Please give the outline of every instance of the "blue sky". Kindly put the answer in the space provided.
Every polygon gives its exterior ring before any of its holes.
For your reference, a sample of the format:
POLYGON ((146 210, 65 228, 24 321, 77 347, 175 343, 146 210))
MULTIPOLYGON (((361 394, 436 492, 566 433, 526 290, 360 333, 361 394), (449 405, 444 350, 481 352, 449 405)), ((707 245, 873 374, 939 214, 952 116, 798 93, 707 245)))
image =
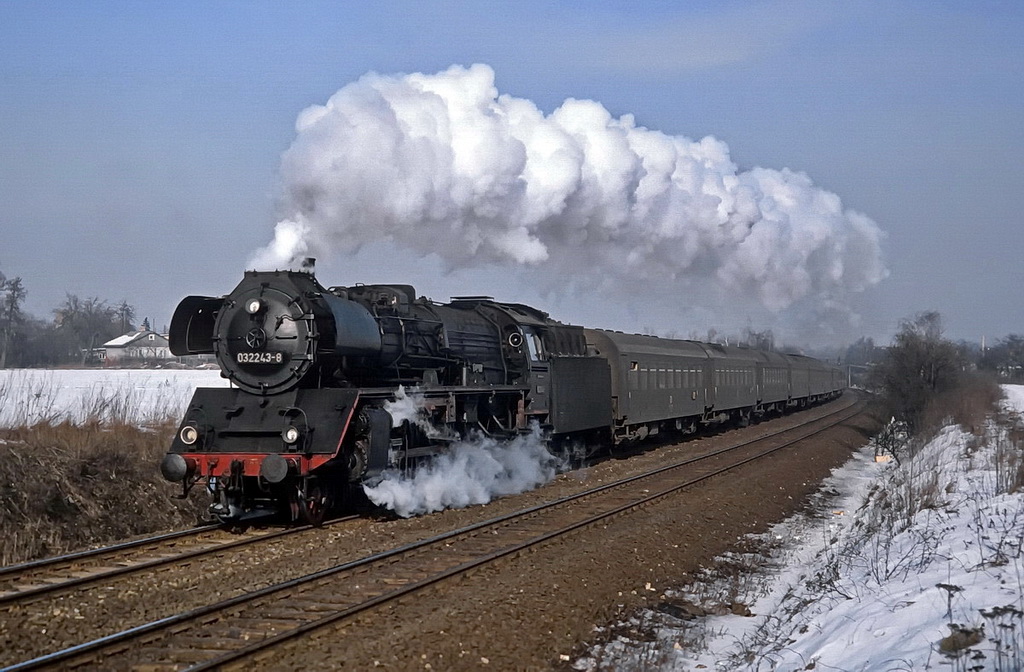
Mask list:
MULTIPOLYGON (((974 340, 1024 332, 1024 229, 1017 202, 1024 188, 1024 5, 1016 2, 601 2, 391 2, 352 4, 331 2, 9 2, 0 3, 0 272, 24 277, 30 312, 43 317, 69 292, 132 303, 158 327, 167 323, 178 298, 190 293, 221 295, 233 288, 252 253, 270 240, 278 213, 280 156, 294 140, 297 114, 367 73, 435 73, 455 64, 487 63, 495 70, 497 89, 552 111, 568 98, 599 100, 614 116, 633 114, 638 125, 697 140, 709 134, 727 143, 738 166, 800 170, 884 229, 888 278, 856 299, 860 332, 887 342, 899 319, 930 308, 943 312, 949 336, 974 340)), ((737 331, 750 316, 708 314, 682 325, 626 308, 536 292, 521 278, 503 285, 501 269, 445 275, 435 263, 382 244, 351 258, 320 259, 320 276, 325 283, 410 282, 432 297, 481 293, 539 305, 564 320, 628 330, 737 331)))

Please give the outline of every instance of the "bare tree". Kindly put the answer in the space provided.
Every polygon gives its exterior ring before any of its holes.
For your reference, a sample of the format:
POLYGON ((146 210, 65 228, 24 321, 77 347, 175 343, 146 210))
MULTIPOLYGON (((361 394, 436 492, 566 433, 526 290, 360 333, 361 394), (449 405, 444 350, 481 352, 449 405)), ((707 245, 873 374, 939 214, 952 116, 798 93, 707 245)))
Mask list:
POLYGON ((123 299, 115 309, 116 314, 120 321, 121 329, 121 333, 124 334, 134 330, 133 322, 135 317, 135 308, 123 299))
POLYGON ((868 337, 862 337, 854 343, 847 347, 843 360, 844 364, 859 365, 869 365, 884 357, 885 349, 876 346, 872 338, 868 337))
POLYGON ((873 382, 882 392, 883 398, 896 418, 906 422, 912 432, 918 430, 922 414, 928 402, 938 394, 954 387, 959 381, 963 368, 962 358, 956 345, 942 337, 943 332, 941 316, 937 311, 921 312, 912 319, 901 321, 900 328, 883 361, 873 369, 873 382))
POLYGON ((97 344, 105 342, 118 334, 119 323, 117 309, 108 306, 106 302, 94 297, 83 300, 76 295, 68 293, 64 304, 54 311, 56 328, 64 334, 69 347, 74 349, 83 366, 93 352, 97 344))
POLYGON ((24 321, 21 307, 27 293, 20 276, 8 280, 0 273, 0 290, 3 294, 0 303, 0 369, 6 368, 9 354, 13 340, 24 321))

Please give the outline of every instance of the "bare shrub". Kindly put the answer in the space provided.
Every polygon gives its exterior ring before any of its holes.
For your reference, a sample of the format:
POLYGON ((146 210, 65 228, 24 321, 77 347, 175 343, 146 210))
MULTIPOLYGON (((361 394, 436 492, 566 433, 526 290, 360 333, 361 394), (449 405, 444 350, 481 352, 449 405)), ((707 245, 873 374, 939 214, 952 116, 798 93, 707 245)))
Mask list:
POLYGON ((1019 670, 1024 669, 1024 613, 1018 605, 1009 604, 986 610, 980 610, 981 615, 985 618, 989 625, 988 631, 992 633, 989 639, 994 645, 995 655, 993 670, 1019 670))
POLYGON ((986 373, 971 373, 962 375, 955 386, 937 393, 926 403, 922 412, 918 430, 922 437, 930 437, 949 424, 954 423, 962 427, 965 431, 980 437, 984 434, 987 420, 996 411, 999 400, 1004 397, 1001 389, 993 377, 986 373))
POLYGON ((994 436, 990 440, 994 445, 994 452, 992 458, 996 481, 994 485, 996 493, 1016 493, 1024 486, 1024 436, 1018 429, 1011 430, 994 432, 994 436))
POLYGON ((930 401, 944 392, 957 387, 963 372, 964 362, 955 345, 942 337, 942 320, 938 312, 919 313, 915 318, 901 321, 899 330, 881 362, 871 369, 871 386, 880 391, 880 397, 889 414, 901 421, 906 422, 912 434, 918 434, 922 427, 922 415, 930 401))
POLYGON ((999 416, 999 422, 1000 430, 993 440, 995 443, 994 466, 996 474, 996 486, 998 492, 1016 493, 1024 487, 1024 419, 1016 413, 999 416))

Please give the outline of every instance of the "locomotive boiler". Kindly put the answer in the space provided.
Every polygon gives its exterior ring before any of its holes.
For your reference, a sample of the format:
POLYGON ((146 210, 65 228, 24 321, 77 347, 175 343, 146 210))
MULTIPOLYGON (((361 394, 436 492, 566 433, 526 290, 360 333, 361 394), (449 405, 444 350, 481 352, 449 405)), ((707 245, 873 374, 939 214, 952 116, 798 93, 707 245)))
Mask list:
POLYGON ((324 288, 310 267, 304 271, 248 271, 233 292, 221 297, 191 296, 181 301, 172 318, 169 339, 173 355, 213 354, 230 388, 197 388, 160 469, 167 480, 181 483, 184 494, 200 482, 212 493, 211 514, 229 523, 274 513, 315 523, 363 485, 376 483, 387 469, 407 470, 473 433, 508 440, 536 425, 553 444, 604 445, 637 440, 662 431, 693 432, 712 423, 749 420, 839 396, 844 385, 840 370, 811 358, 703 343, 591 329, 560 323, 538 309, 481 296, 464 296, 443 304, 418 296, 409 285, 362 285, 324 288), (421 423, 395 413, 394 403, 412 388, 416 390, 421 423))

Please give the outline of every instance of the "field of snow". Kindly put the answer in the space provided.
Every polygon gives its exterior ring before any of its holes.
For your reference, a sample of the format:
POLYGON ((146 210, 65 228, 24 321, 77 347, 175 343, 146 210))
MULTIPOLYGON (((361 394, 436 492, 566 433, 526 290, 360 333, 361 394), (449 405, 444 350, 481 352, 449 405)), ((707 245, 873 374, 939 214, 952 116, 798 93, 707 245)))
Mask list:
POLYGON ((658 612, 647 612, 627 625, 654 634, 656 642, 637 642, 621 636, 574 663, 578 670, 644 669, 649 670, 834 670, 851 671, 946 669, 970 671, 1024 670, 1024 493, 1021 489, 1024 412, 1024 386, 1004 386, 1004 407, 1018 431, 991 423, 984 437, 971 436, 957 427, 947 427, 912 457, 904 456, 901 463, 875 463, 873 447, 867 446, 830 477, 812 514, 798 516, 775 527, 764 545, 774 549, 769 557, 725 559, 768 570, 741 587, 709 578, 665 597, 669 602, 696 604, 741 602, 749 607, 750 615, 725 615, 683 620, 658 612))
POLYGON ((160 369, 80 369, 70 370, 10 369, 0 371, 0 426, 16 426, 41 422, 82 421, 89 417, 106 421, 113 420, 142 424, 180 416, 184 411, 196 387, 226 387, 229 383, 220 376, 219 370, 160 369))

